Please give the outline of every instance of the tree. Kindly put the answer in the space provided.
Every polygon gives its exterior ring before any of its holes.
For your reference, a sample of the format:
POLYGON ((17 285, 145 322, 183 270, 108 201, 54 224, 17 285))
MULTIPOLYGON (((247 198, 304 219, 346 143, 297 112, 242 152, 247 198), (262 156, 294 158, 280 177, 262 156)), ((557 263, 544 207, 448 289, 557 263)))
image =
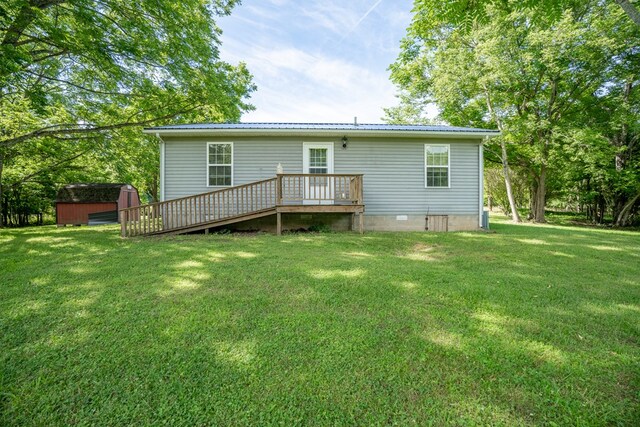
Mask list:
POLYGON ((383 109, 385 114, 383 119, 386 123, 393 124, 403 124, 426 125, 438 124, 437 120, 431 119, 425 115, 425 109, 428 107, 424 104, 420 104, 420 100, 413 99, 405 94, 401 93, 398 97, 400 100, 399 105, 383 109))
POLYGON ((402 51, 396 63, 391 66, 393 80, 410 99, 437 103, 442 119, 455 125, 496 126, 502 131, 500 142, 506 185, 509 190, 509 163, 525 169, 530 181, 530 218, 543 223, 550 179, 557 188, 558 159, 567 134, 586 125, 588 121, 584 113, 600 100, 595 95, 610 85, 608 72, 620 58, 635 54, 628 40, 638 40, 638 33, 618 6, 611 2, 518 2, 512 1, 440 2, 434 1, 416 2, 414 19, 402 44, 402 51))
MULTIPOLYGON (((488 205, 490 209, 494 206, 499 206, 505 215, 512 216, 511 208, 512 204, 510 198, 512 197, 514 206, 524 206, 527 200, 528 194, 528 184, 525 177, 516 173, 511 173, 511 195, 507 194, 504 177, 503 175, 504 171, 500 163, 500 167, 496 167, 490 162, 491 157, 489 152, 485 159, 487 162, 484 172, 485 186, 485 191, 488 205)), ((510 172, 519 172, 516 170, 510 172)))
POLYGON ((68 159, 83 153, 87 144, 105 147, 107 142, 125 152, 127 143, 114 139, 124 129, 165 122, 204 119, 208 121, 227 121, 238 120, 242 112, 250 108, 244 101, 253 89, 250 75, 243 63, 235 66, 220 61, 218 55, 220 31, 213 18, 230 13, 236 0, 185 0, 178 2, 167 0, 144 0, 137 2, 121 0, 7 0, 0 5, 0 113, 0 199, 2 201, 3 165, 22 152, 21 146, 35 143, 48 145, 65 144, 70 151, 63 153, 68 159))
POLYGON ((636 24, 640 26, 640 13, 636 7, 628 0, 616 0, 616 1, 629 17, 636 24))

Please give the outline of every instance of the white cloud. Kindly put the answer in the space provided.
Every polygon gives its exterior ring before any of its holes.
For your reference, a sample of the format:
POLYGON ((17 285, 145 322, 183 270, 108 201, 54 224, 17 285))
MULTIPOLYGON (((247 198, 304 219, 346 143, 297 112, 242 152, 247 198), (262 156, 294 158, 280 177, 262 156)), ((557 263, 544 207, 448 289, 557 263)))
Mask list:
POLYGON ((390 83, 386 71, 374 71, 338 58, 323 55, 316 57, 297 49, 289 47, 274 47, 271 51, 264 48, 254 48, 244 52, 244 58, 250 70, 253 70, 258 90, 251 101, 257 109, 242 118, 246 121, 351 121, 354 115, 359 117, 360 121, 379 122, 383 114, 382 107, 395 104, 395 89, 390 83))
POLYGON ((376 0, 363 0, 352 2, 325 1, 321 2, 289 2, 285 4, 286 0, 271 0, 271 5, 245 0, 246 6, 241 6, 221 25, 224 31, 221 57, 231 63, 245 61, 258 88, 250 101, 257 109, 243 116, 243 121, 340 122, 351 122, 356 115, 360 122, 380 122, 383 115, 382 109, 396 104, 396 89, 389 80, 388 65, 395 60, 399 50, 399 42, 409 21, 410 0, 391 2, 376 0), (354 34, 345 35, 351 28, 355 28, 354 34))
POLYGON ((381 0, 377 0, 365 13, 365 14, 361 16, 352 28, 350 28, 349 32, 343 36, 341 40, 344 40, 348 34, 356 30, 356 29, 369 15, 377 6, 383 1, 381 0))
POLYGON ((301 14, 307 18, 307 22, 313 26, 328 30, 337 35, 342 36, 350 28, 355 25, 358 18, 354 10, 349 8, 345 5, 335 4, 331 2, 311 2, 302 7, 301 14))

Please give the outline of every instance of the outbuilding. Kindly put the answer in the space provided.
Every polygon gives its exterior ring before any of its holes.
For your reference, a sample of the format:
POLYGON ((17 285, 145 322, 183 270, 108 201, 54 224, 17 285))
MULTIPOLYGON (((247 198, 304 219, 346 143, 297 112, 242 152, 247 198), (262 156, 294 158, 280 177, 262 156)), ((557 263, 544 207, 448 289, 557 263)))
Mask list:
POLYGON ((114 224, 119 221, 118 210, 131 207, 139 206, 140 202, 137 189, 133 185, 118 183, 79 183, 64 186, 58 191, 56 201, 56 221, 58 226, 75 225, 85 225, 114 224))

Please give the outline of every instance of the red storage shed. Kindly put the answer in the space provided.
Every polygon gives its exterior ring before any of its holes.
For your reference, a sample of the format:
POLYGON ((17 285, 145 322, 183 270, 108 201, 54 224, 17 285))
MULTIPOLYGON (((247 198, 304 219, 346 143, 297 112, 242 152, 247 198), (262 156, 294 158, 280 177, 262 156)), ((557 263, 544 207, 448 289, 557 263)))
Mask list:
POLYGON ((59 190, 56 199, 56 221, 58 226, 87 224, 92 225, 115 223, 119 222, 118 210, 129 207, 139 206, 140 202, 137 189, 131 185, 118 183, 103 183, 99 184, 73 184, 67 185, 59 190))

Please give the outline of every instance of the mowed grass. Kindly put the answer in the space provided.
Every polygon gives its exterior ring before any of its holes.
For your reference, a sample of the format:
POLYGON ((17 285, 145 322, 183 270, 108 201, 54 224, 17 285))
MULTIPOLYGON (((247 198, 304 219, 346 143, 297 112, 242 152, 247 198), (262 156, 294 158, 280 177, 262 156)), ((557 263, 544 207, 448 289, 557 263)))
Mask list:
POLYGON ((219 235, 121 240, 115 227, 57 229, 52 227, 0 231, 0 425, 475 425, 639 425, 640 410, 640 233, 554 226, 520 226, 494 223, 495 233, 402 233, 262 235, 219 235))

